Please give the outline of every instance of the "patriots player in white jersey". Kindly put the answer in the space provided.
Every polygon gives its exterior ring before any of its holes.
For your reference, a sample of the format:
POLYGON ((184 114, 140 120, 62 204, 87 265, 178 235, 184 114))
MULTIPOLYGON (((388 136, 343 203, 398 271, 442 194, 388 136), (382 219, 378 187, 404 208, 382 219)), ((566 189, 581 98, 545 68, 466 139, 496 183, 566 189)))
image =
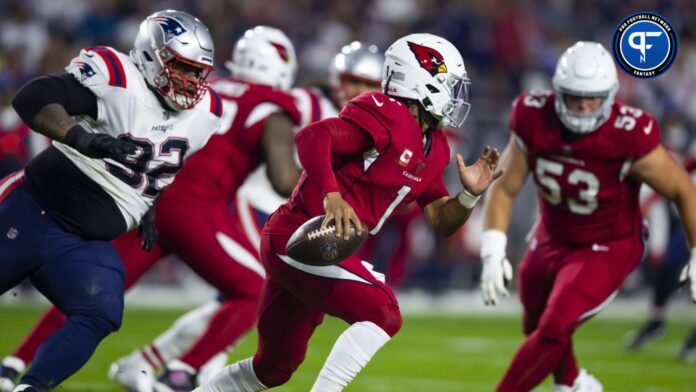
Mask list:
MULTIPOLYGON (((329 78, 330 90, 326 94, 318 87, 296 87, 291 90, 302 119, 296 130, 324 118, 336 117, 340 108, 348 101, 356 96, 368 91, 377 91, 381 89, 381 75, 384 55, 376 46, 357 42, 344 46, 334 58, 329 69, 329 78)), ((151 358, 155 361, 161 360, 168 368, 166 373, 184 372, 178 369, 176 358, 190 349, 209 326, 209 322, 220 310, 220 303, 216 300, 194 309, 182 316, 166 331, 161 334, 149 344, 114 363, 109 374, 123 386, 149 385, 148 379, 152 375, 141 373, 142 369, 146 368, 143 357, 151 358)), ((258 252, 260 244, 260 229, 263 225, 267 216, 287 200, 275 191, 267 175, 266 165, 263 164, 247 177, 237 195, 235 202, 236 215, 240 222, 247 240, 255 246, 258 252)), ((198 382, 202 383, 220 370, 226 363, 227 355, 221 346, 221 352, 210 360, 198 375, 198 382)), ((188 375, 183 375, 177 379, 187 379, 188 375)), ((270 62, 266 67, 274 67, 270 62)))
POLYGON ((206 79, 213 66, 213 42, 209 31, 201 21, 183 12, 169 10, 155 13, 142 22, 130 57, 105 46, 84 49, 66 68, 67 74, 42 76, 29 82, 17 92, 12 104, 20 116, 34 131, 53 139, 53 145, 31 161, 23 172, 17 172, 0 181, 0 232, 5 233, 0 239, 0 293, 4 293, 25 278, 30 278, 35 287, 67 316, 67 322, 41 345, 32 365, 13 391, 42 391, 54 389, 87 361, 103 338, 120 327, 123 309, 124 272, 121 260, 109 240, 137 226, 164 187, 170 183, 186 158, 201 148, 219 127, 222 107, 219 97, 209 88, 206 79))

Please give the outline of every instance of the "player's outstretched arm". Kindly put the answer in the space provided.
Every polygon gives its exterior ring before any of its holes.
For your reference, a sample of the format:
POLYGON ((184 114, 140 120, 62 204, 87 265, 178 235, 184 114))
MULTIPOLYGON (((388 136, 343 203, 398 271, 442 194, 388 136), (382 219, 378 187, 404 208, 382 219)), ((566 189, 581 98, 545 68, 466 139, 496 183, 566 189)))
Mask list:
POLYGON ((492 150, 487 146, 479 159, 472 166, 466 166, 461 155, 457 154, 457 164, 461 183, 464 189, 455 197, 443 197, 428 204, 423 209, 426 219, 431 227, 438 235, 449 236, 455 233, 468 219, 474 206, 482 194, 503 172, 497 169, 498 162, 500 157, 496 148, 492 150))
POLYGON ((483 212, 484 216, 483 225, 482 246, 480 252, 482 263, 481 285, 480 287, 483 300, 486 305, 496 305, 498 301, 498 293, 508 296, 507 286, 513 275, 512 267, 506 256, 507 233, 514 200, 524 184, 528 173, 527 157, 518 144, 516 135, 512 134, 501 158, 501 168, 506 172, 499 180, 493 183, 486 196, 483 212))
POLYGON ((487 193, 484 204, 484 211, 483 230, 496 230, 506 233, 508 228, 514 200, 524 184, 528 174, 527 157, 518 144, 517 140, 517 136, 513 134, 510 138, 506 147, 501 156, 499 166, 504 173, 499 180, 492 183, 487 193))
POLYGON ((696 302, 696 188, 687 172, 670 156, 663 146, 660 145, 652 151, 636 161, 632 166, 630 175, 652 187, 657 192, 675 203, 683 222, 688 242, 691 248, 691 257, 683 276, 690 279, 690 286, 692 301, 696 302))
POLYGON ((338 118, 330 118, 309 125, 301 130, 295 137, 299 159, 307 175, 319 188, 324 196, 324 206, 326 217, 321 226, 326 227, 331 221, 335 221, 336 235, 343 236, 348 240, 351 224, 355 226, 358 233, 362 232, 362 225, 353 208, 341 196, 336 178, 332 168, 332 153, 347 154, 363 153, 371 149, 374 143, 371 137, 359 127, 351 122, 338 118))
POLYGON ((97 120, 97 99, 91 91, 82 85, 70 74, 43 76, 35 79, 22 86, 13 99, 12 104, 18 114, 27 125, 35 131, 74 148, 84 155, 93 158, 111 158, 124 163, 128 154, 135 153, 136 149, 134 144, 114 138, 105 134, 95 134, 87 132, 84 128, 77 124, 71 116, 80 115, 87 115, 97 120))
POLYGON ((274 190, 280 195, 285 197, 289 197, 298 181, 300 172, 295 162, 294 156, 295 152, 294 131, 293 132, 294 124, 291 118, 287 115, 283 113, 276 113, 269 116, 264 122, 262 140, 262 144, 266 158, 267 166, 267 175, 274 190))

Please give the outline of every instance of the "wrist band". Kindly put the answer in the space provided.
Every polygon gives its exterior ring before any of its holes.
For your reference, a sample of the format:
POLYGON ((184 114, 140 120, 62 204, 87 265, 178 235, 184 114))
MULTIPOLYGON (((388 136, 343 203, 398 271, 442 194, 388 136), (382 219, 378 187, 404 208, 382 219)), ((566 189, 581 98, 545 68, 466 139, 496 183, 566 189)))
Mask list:
POLYGON ((76 148, 80 138, 89 133, 80 125, 76 124, 68 130, 63 140, 63 143, 71 147, 76 148))
POLYGON ((460 192, 459 193, 457 197, 458 200, 461 205, 468 209, 472 209, 480 198, 482 196, 475 196, 471 194, 465 189, 460 192))

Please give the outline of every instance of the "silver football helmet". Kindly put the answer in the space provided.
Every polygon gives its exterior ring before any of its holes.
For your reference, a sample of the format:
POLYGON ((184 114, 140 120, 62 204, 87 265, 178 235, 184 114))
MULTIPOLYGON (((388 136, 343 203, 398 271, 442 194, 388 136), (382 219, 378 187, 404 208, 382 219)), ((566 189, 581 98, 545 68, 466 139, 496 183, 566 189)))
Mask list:
POLYGON ((141 23, 130 55, 149 85, 161 94, 170 108, 176 110, 190 109, 202 99, 208 86, 206 79, 213 68, 214 50, 213 40, 207 27, 197 18, 187 13, 174 10, 157 11, 149 16, 141 23))
POLYGON ((335 56, 330 66, 329 72, 330 82, 333 89, 339 88, 341 77, 348 75, 358 79, 377 84, 381 83, 382 75, 382 68, 384 61, 384 55, 376 46, 355 41, 342 47, 341 51, 335 56))

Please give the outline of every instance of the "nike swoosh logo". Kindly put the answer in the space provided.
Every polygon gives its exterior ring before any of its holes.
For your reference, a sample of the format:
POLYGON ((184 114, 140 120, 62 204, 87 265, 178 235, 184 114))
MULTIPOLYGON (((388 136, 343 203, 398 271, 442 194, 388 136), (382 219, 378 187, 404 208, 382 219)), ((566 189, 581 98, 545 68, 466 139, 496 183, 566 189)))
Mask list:
POLYGON ((591 248, 593 251, 597 252, 601 251, 606 252, 610 250, 611 249, 607 246, 603 246, 596 243, 594 243, 591 248))
POLYGON ((373 100, 378 107, 382 107, 384 104, 384 102, 381 102, 376 99, 374 95, 371 96, 373 100))
POLYGON ((653 125, 653 121, 651 120, 648 125, 647 124, 644 128, 644 132, 647 136, 648 135, 651 133, 653 125))

